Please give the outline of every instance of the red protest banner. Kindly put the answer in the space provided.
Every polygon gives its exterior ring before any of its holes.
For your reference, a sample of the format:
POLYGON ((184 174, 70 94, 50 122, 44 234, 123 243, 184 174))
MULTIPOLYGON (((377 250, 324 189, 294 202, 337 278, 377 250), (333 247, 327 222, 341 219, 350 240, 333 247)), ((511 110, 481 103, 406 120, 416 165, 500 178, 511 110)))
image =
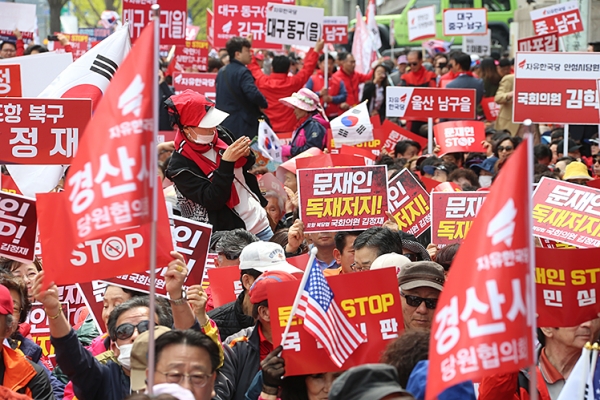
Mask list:
POLYGON ((465 238, 472 224, 488 193, 478 191, 476 192, 431 192, 431 243, 436 244, 440 248, 456 243, 461 243, 465 238))
POLYGON ((574 248, 578 248, 575 246, 571 245, 544 238, 536 237, 539 241, 540 247, 543 248, 557 249, 574 248))
MULTIPOLYGON (((394 269, 386 269, 367 271, 354 274, 345 274, 326 278, 335 296, 335 300, 348 318, 348 321, 368 337, 350 356, 340 369, 331 361, 326 351, 303 326, 300 318, 294 317, 290 331, 284 346, 282 356, 286 362, 286 375, 291 376, 345 370, 351 367, 367 363, 379 362, 380 354, 391 341, 395 340, 404 329, 397 280, 394 269)), ((269 309, 272 316, 271 321, 273 344, 280 344, 300 282, 294 281, 267 285, 269 309)))
POLYGON ((533 203, 534 235, 583 248, 594 247, 600 247, 600 190, 559 180, 543 177, 538 184, 533 196, 533 203))
POLYGON ((560 36, 570 35, 584 30, 577 1, 571 1, 564 3, 560 3, 547 7, 531 10, 530 14, 534 27, 534 31, 536 35, 541 35, 555 32, 560 36))
MULTIPOLYGON (((73 62, 79 58, 86 53, 89 47, 89 36, 85 34, 72 34, 62 33, 68 39, 70 44, 72 48, 73 62)), ((65 53, 65 48, 58 40, 53 42, 53 50, 57 53, 65 53)))
POLYGON ((295 0, 254 0, 251 5, 245 0, 213 0, 213 6, 212 25, 214 29, 212 39, 214 48, 225 48, 226 41, 235 36, 245 37, 252 33, 252 47, 259 49, 277 49, 281 50, 282 46, 266 42, 266 7, 268 3, 281 4, 295 4, 295 0))
POLYGON ((27 98, 0 98, 0 129, 4 134, 0 135, 0 163, 15 164, 59 165, 70 164, 77 151, 79 139, 91 118, 92 108, 92 101, 88 99, 59 99, 27 98))
POLYGON ((558 34, 555 32, 545 34, 524 38, 518 40, 518 44, 517 51, 522 52, 559 52, 558 39, 558 34))
POLYGON ((435 118, 467 120, 475 118, 476 104, 475 89, 453 89, 406 87, 392 87, 388 86, 386 89, 386 117, 397 117, 412 120, 426 120, 430 117, 435 116, 435 118))
POLYGON ((204 95, 214 101, 216 98, 216 78, 217 74, 213 73, 187 73, 175 72, 173 75, 173 85, 177 94, 187 89, 192 90, 204 95))
POLYGON ((550 249, 536 248, 536 271, 535 275, 536 283, 537 325, 541 327, 571 327, 596 318, 600 310, 600 305, 597 301, 597 290, 600 270, 595 267, 600 256, 600 249, 550 249))
POLYGON ((37 220, 35 200, 20 195, 4 192, 0 192, 0 255, 12 259, 22 262, 29 263, 33 261, 35 256, 35 247, 37 235, 37 220))
POLYGON ((22 194, 18 188, 16 184, 10 175, 8 175, 0 174, 0 191, 8 193, 17 194, 22 194))
POLYGON ((216 268, 208 270, 208 279, 210 283, 211 290, 214 306, 216 308, 236 300, 237 296, 242 292, 243 288, 240 279, 240 271, 239 266, 233 266, 227 267, 216 268))
POLYGON ((0 65, 0 97, 22 97, 21 75, 20 64, 13 64, 11 65, 0 65))
POLYGON ((524 172, 531 161, 527 140, 513 153, 495 182, 467 237, 458 251, 443 290, 440 295, 432 324, 429 352, 429 366, 425 400, 434 400, 444 389, 466 380, 479 381, 482 377, 497 374, 516 372, 533 362, 532 326, 536 314, 528 301, 533 295, 527 276, 532 272, 530 255, 532 251, 530 199, 528 193, 528 180, 513 178, 524 172))
POLYGON ((485 139, 485 124, 481 121, 449 121, 434 125, 434 133, 436 142, 441 148, 440 155, 457 152, 484 152, 486 151, 482 144, 485 139))
MULTIPOLYGON (((373 226, 379 226, 383 224, 388 205, 387 169, 383 166, 372 166, 328 168, 302 169, 297 171, 298 187, 298 198, 301 219, 304 223, 306 232, 317 232, 347 230, 363 230, 373 226)), ((310 161, 314 157, 303 159, 310 161)))
MULTIPOLYGON (((55 354, 54 348, 51 343, 50 331, 48 317, 42 303, 36 303, 31 304, 31 309, 27 318, 26 321, 31 327, 30 334, 32 341, 41 347, 43 364, 51 371, 53 370, 56 365, 55 354)), ((61 302, 61 305, 64 315, 70 315, 69 303, 61 302)), ((65 288, 61 286, 59 290, 65 288)))
POLYGON ((496 120, 499 114, 500 109, 500 105, 495 102, 493 97, 482 97, 481 104, 486 120, 490 122, 496 120))
POLYGON ((336 17, 324 16, 323 19, 323 32, 322 37, 326 43, 339 44, 348 44, 348 17, 336 17))
POLYGON ((129 29, 132 43, 134 43, 140 36, 144 27, 146 27, 152 19, 151 5, 159 3, 160 7, 160 17, 159 40, 161 45, 184 45, 186 37, 187 7, 187 0, 155 0, 123 0, 123 13, 122 20, 130 22, 129 29))
POLYGON ((390 211, 393 215, 400 229, 405 232, 411 234, 417 237, 424 233, 431 226, 430 204, 430 195, 418 182, 409 170, 404 169, 389 182, 389 201, 390 211))
MULTIPOLYGON (((181 253, 185 258, 188 270, 188 275, 185 282, 184 289, 192 285, 201 284, 204 272, 212 230, 212 226, 207 224, 198 222, 177 216, 172 216, 174 224, 172 235, 175 242, 175 251, 181 253)), ((149 292, 150 270, 142 272, 122 275, 106 280, 107 283, 143 292, 149 292)), ((167 296, 164 277, 167 270, 167 266, 156 269, 156 295, 167 296)))
POLYGON ((101 334, 106 333, 106 327, 102 318, 102 314, 104 306, 103 302, 106 289, 109 285, 108 283, 101 281, 90 281, 92 282, 77 283, 78 288, 87 307, 95 323, 96 327, 101 334))
POLYGON ((208 69, 208 62, 209 42, 193 40, 191 41, 186 41, 185 46, 177 45, 175 52, 175 62, 182 66, 186 71, 195 72, 206 72, 208 69))
POLYGON ((534 123, 587 124, 599 124, 597 77, 600 70, 600 53, 560 53, 518 52, 515 59, 515 77, 513 111, 513 122, 522 122, 527 119, 531 119, 534 123))

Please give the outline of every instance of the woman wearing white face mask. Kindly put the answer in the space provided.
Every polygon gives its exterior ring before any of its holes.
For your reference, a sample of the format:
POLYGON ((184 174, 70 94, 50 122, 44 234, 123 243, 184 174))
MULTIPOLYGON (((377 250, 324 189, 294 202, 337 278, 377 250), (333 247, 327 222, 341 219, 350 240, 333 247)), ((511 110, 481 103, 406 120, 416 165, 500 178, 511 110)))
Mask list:
POLYGON ((238 228, 245 229, 255 234, 262 240, 268 240, 273 235, 264 208, 268 203, 261 194, 255 176, 246 172, 255 164, 255 159, 250 149, 250 138, 243 136, 234 142, 232 134, 225 128, 219 125, 229 114, 214 108, 214 103, 194 91, 187 90, 178 95, 171 96, 165 103, 177 131, 175 139, 175 149, 166 171, 166 176, 174 183, 182 216, 194 220, 211 224, 214 231, 231 230, 238 228))
POLYGON ((482 189, 488 188, 491 186, 494 173, 495 173, 494 167, 498 160, 498 158, 494 157, 489 157, 483 161, 479 164, 472 165, 471 168, 474 171, 479 175, 478 179, 480 185, 482 189))

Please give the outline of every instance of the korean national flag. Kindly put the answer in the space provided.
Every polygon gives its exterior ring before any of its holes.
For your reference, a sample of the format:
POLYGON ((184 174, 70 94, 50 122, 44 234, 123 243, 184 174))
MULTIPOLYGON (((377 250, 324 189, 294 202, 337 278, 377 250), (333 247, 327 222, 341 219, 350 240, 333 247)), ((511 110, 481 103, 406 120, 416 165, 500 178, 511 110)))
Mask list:
POLYGON ((280 163, 283 162, 282 157, 282 146, 278 138, 269 125, 265 121, 261 120, 259 123, 258 134, 258 138, 257 142, 259 151, 266 157, 272 161, 280 163))

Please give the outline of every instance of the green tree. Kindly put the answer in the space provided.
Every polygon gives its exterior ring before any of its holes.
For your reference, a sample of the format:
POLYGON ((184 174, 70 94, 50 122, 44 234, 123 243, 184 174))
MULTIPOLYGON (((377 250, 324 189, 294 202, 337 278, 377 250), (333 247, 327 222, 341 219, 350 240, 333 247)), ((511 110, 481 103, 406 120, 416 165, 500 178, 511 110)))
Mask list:
POLYGON ((80 27, 87 27, 91 28, 96 27, 103 11, 107 10, 116 11, 121 15, 122 5, 122 0, 71 0, 71 4, 73 5, 73 13, 78 19, 80 27))
POLYGON ((193 23, 193 25, 200 27, 199 33, 197 37, 198 40, 206 40, 207 32, 206 15, 207 13, 205 9, 213 7, 213 0, 188 0, 188 10, 189 16, 193 23))

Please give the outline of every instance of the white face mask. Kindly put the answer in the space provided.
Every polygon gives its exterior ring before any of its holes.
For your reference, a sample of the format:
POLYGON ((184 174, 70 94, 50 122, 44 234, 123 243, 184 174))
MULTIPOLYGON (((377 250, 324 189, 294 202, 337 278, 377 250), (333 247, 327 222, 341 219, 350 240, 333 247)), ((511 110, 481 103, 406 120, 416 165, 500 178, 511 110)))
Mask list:
POLYGON ((482 188, 487 188, 491 186, 492 182, 492 176, 485 176, 481 175, 483 176, 479 176, 479 183, 482 188))
POLYGON ((204 135, 188 134, 188 136, 194 143, 199 144, 207 144, 212 143, 216 134, 216 131, 212 136, 204 135), (195 136, 195 140, 191 138, 195 136))
POLYGON ((119 357, 118 355, 118 360, 122 367, 130 371, 131 367, 130 357, 133 345, 134 344, 125 344, 120 346, 116 345, 120 352, 119 357))

